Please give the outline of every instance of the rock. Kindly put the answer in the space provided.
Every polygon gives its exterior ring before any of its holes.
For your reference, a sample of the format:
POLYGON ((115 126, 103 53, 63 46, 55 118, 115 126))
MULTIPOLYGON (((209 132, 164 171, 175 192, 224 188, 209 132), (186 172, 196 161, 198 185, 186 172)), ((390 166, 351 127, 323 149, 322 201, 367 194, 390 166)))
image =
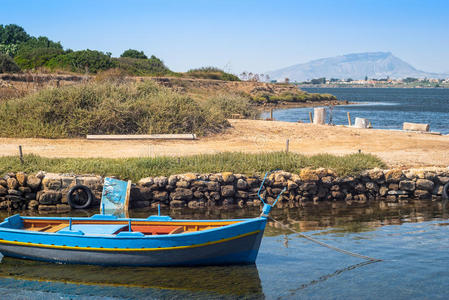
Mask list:
POLYGON ((7 185, 9 190, 13 190, 17 189, 19 185, 17 179, 12 177, 11 177, 7 179, 7 185))
POLYGON ((401 190, 410 191, 414 191, 415 189, 415 182, 410 180, 403 180, 399 182, 399 189, 401 190))
POLYGON ((237 198, 241 198, 245 199, 248 198, 248 192, 244 191, 238 190, 235 195, 237 198))
POLYGON ((433 195, 437 195, 441 196, 443 193, 444 185, 435 185, 435 186, 432 192, 433 195))
MULTIPOLYGON (((317 185, 315 182, 304 182, 300 187, 301 190, 306 191, 311 194, 316 194, 317 190, 318 190, 317 185)), ((279 194, 278 192, 276 195, 279 194)))
POLYGON ((444 185, 449 182, 449 177, 443 176, 438 176, 438 179, 441 184, 444 185))
POLYGON ((332 192, 331 193, 332 197, 336 199, 341 200, 345 198, 345 196, 342 192, 338 191, 334 191, 332 192))
POLYGON ((210 191, 216 191, 216 192, 220 191, 220 186, 218 182, 213 181, 209 181, 208 183, 207 181, 207 190, 210 191))
POLYGON ((290 190, 294 190, 298 188, 298 184, 295 182, 291 180, 288 180, 287 183, 287 188, 290 192, 290 190))
POLYGON ((56 179, 46 180, 46 178, 44 178, 43 183, 46 188, 46 189, 51 190, 60 190, 62 187, 62 183, 61 179, 56 179))
POLYGON ((212 191, 214 192, 210 192, 209 197, 211 200, 215 201, 219 201, 221 197, 220 196, 219 192, 218 192, 212 191))
POLYGON ((385 196, 387 194, 388 190, 388 188, 384 186, 381 186, 379 190, 379 195, 381 196, 385 196))
POLYGON ((163 176, 158 176, 160 177, 155 177, 154 180, 154 184, 158 186, 156 187, 162 188, 166 186, 168 182, 168 181, 167 177, 163 176))
POLYGON ((16 178, 20 186, 25 186, 26 184, 27 179, 27 175, 23 172, 17 172, 16 174, 16 178))
POLYGON ((402 179, 403 175, 402 170, 398 169, 391 169, 393 170, 388 170, 384 175, 387 182, 390 183, 396 183, 400 181, 402 179))
POLYGON ((146 177, 144 178, 143 178, 138 181, 138 185, 146 187, 149 187, 154 184, 154 181, 152 177, 146 177))
POLYGON ((60 202, 62 196, 61 192, 53 191, 46 191, 42 193, 41 192, 38 200, 40 204, 48 205, 51 204, 56 204, 60 202))
POLYGON ((248 186, 247 182, 243 179, 238 179, 237 182, 237 189, 242 190, 247 190, 248 186))
POLYGON ((24 195, 25 199, 30 200, 36 200, 36 193, 28 193, 24 195))
POLYGON ((221 195, 224 197, 230 197, 234 196, 235 192, 235 189, 233 185, 226 185, 221 187, 221 195))
POLYGON ((168 177, 168 185, 175 186, 178 180, 178 176, 176 175, 172 175, 168 177))
POLYGON ((168 198, 168 193, 165 191, 153 191, 152 194, 153 192, 152 196, 153 200, 158 201, 166 201, 168 198))
POLYGON ((226 207, 226 206, 230 206, 234 204, 234 199, 229 197, 227 199, 226 197, 223 201, 222 205, 226 207))
POLYGON ((73 185, 77 182, 76 178, 73 176, 62 176, 61 179, 61 187, 62 189, 66 189, 73 185))
POLYGON ((247 178, 246 181, 248 185, 252 188, 260 187, 259 186, 260 182, 259 179, 255 178, 247 178))
POLYGON ((326 185, 331 185, 333 181, 333 177, 329 176, 328 176, 321 178, 322 183, 326 185))
POLYGON ((196 200, 192 201, 189 201, 187 205, 188 207, 194 209, 199 207, 200 205, 199 206, 199 201, 195 201, 196 200))
POLYGON ((21 186, 17 189, 24 194, 29 193, 31 193, 31 188, 22 186, 21 186))
POLYGON ((27 179, 27 184, 31 189, 35 191, 38 190, 41 184, 41 179, 38 177, 34 175, 29 175, 27 179))
POLYGON ((366 189, 364 185, 360 183, 355 186, 355 190, 360 193, 362 193, 366 191, 366 189))
POLYGON ((367 198, 365 194, 361 194, 357 195, 357 201, 360 203, 365 203, 367 202, 367 198))
POLYGON ((69 212, 71 211, 71 209, 70 205, 64 204, 57 204, 56 207, 56 209, 58 213, 69 212))
POLYGON ((185 205, 186 205, 184 201, 180 200, 172 200, 170 203, 170 207, 177 208, 185 207, 185 205))
POLYGON ((408 195, 408 192, 407 191, 397 190, 390 190, 392 191, 388 191, 388 195, 408 195))
POLYGON ((420 200, 431 200, 432 197, 428 190, 415 190, 414 194, 415 198, 416 198, 420 200))
POLYGON ((200 199, 204 198, 204 194, 203 193, 199 191, 195 191, 193 194, 194 198, 200 199))
POLYGON ((38 205, 39 207, 39 202, 35 200, 31 200, 28 204, 28 209, 33 210, 37 209, 38 205))
POLYGON ((376 183, 374 182, 366 182, 365 186, 366 188, 367 189, 371 191, 377 191, 378 189, 378 187, 376 183))
POLYGON ((190 182, 185 180, 181 180, 177 182, 176 185, 177 187, 184 188, 189 188, 190 184, 190 182))
POLYGON ((386 201, 389 202, 396 202, 397 200, 396 196, 394 195, 389 195, 386 197, 386 201))
POLYGON ((378 168, 376 168, 368 171, 368 175, 370 179, 377 182, 384 178, 384 174, 382 170, 378 168))
POLYGON ((6 188, 8 187, 7 182, 5 179, 0 178, 0 186, 2 186, 6 188))
POLYGON ((3 196, 7 194, 8 192, 7 188, 1 185, 0 186, 0 196, 3 196))
POLYGON ((26 199, 20 196, 14 195, 6 195, 5 198, 8 201, 10 201, 14 203, 25 202, 26 200, 26 199))
POLYGON ((416 189, 423 190, 432 191, 434 187, 434 185, 433 181, 426 179, 418 179, 416 182, 416 189))
POLYGON ((198 179, 198 178, 197 174, 191 173, 187 173, 185 174, 179 175, 180 178, 188 182, 194 181, 198 179))
POLYGON ((98 184, 102 184, 103 180, 104 179, 100 176, 83 176, 77 178, 77 183, 80 184, 88 186, 92 186, 98 184))
POLYGON ((246 207, 246 202, 242 199, 240 200, 239 200, 237 204, 239 207, 239 208, 243 208, 246 207))
POLYGON ((191 200, 193 196, 193 192, 189 189, 180 188, 176 188, 175 192, 172 192, 170 195, 171 199, 176 200, 191 200))
POLYGON ((388 188, 391 190, 397 190, 399 189, 399 185, 396 183, 393 183, 389 184, 388 188))
POLYGON ((233 183, 235 179, 235 176, 231 173, 233 172, 225 172, 221 173, 221 175, 223 179, 224 183, 233 183))
POLYGON ((315 181, 319 180, 319 178, 317 174, 312 170, 307 168, 303 169, 302 168, 299 175, 301 179, 301 180, 306 181, 315 181))
POLYGON ((38 206, 39 213, 40 212, 44 212, 48 213, 53 212, 57 212, 57 208, 56 205, 44 205, 42 204, 38 206))
POLYGON ((8 193, 9 195, 22 196, 23 194, 23 193, 17 190, 11 190, 13 189, 9 190, 8 189, 8 193))

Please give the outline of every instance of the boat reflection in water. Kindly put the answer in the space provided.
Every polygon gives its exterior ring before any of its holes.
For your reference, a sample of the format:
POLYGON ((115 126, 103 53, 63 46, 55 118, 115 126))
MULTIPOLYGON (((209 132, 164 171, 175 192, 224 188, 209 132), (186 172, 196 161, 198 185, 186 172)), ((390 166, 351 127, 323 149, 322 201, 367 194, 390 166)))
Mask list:
MULTIPOLYGON (((80 290, 80 286, 91 286, 102 287, 106 290, 113 288, 126 288, 126 297, 135 298, 154 296, 169 297, 171 290, 176 290, 176 295, 200 295, 214 297, 223 297, 227 298, 242 297, 261 298, 263 296, 261 283, 256 265, 227 266, 188 267, 107 267, 88 265, 70 265, 56 264, 19 259, 7 257, 3 257, 0 267, 0 279, 14 279, 15 282, 19 281, 36 282, 36 289, 41 290, 43 281, 53 284, 63 282, 65 291, 59 291, 65 294, 71 294, 69 285, 79 285, 73 289, 85 296, 89 288, 80 290)), ((28 288, 33 284, 28 284, 28 288)))

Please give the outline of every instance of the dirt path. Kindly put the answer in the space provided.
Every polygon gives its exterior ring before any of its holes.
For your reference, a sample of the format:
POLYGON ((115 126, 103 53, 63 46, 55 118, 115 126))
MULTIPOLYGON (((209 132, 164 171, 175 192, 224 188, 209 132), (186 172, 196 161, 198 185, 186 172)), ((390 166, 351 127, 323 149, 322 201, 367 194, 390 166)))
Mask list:
POLYGON ((144 157, 190 155, 205 153, 217 153, 225 151, 256 152, 285 150, 286 139, 290 139, 290 151, 306 154, 328 153, 335 154, 344 154, 357 152, 360 148, 361 152, 376 154, 389 164, 393 166, 449 166, 449 136, 440 136, 425 134, 380 130, 356 129, 351 128, 280 122, 245 120, 230 120, 232 127, 223 134, 204 138, 194 141, 89 141, 82 139, 24 139, 0 138, 0 155, 18 155, 18 145, 22 145, 25 154, 32 153, 48 157, 108 157, 112 158, 127 157, 144 157))

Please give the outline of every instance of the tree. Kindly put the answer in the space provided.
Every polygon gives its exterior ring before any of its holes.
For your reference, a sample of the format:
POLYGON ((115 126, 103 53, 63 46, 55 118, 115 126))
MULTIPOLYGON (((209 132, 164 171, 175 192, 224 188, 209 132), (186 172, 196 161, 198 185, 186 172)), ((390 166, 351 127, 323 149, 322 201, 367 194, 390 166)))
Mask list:
POLYGON ((52 48, 22 48, 14 58, 15 62, 23 69, 35 69, 39 67, 45 66, 50 60, 64 53, 62 49, 52 48))
POLYGON ((20 69, 10 56, 5 54, 0 53, 0 73, 13 73, 18 72, 21 70, 20 69))
POLYGON ((122 53, 120 57, 127 57, 141 59, 148 59, 148 58, 144 53, 143 51, 139 51, 134 49, 128 49, 122 53))
POLYGON ((18 44, 24 42, 25 42, 30 39, 30 37, 25 31, 22 27, 15 24, 4 25, 0 25, 0 44, 4 44, 8 45, 11 44, 18 44))
POLYGON ((10 44, 8 45, 4 44, 0 44, 0 53, 2 53, 11 56, 9 57, 14 57, 17 53, 19 49, 19 46, 16 44, 10 44))

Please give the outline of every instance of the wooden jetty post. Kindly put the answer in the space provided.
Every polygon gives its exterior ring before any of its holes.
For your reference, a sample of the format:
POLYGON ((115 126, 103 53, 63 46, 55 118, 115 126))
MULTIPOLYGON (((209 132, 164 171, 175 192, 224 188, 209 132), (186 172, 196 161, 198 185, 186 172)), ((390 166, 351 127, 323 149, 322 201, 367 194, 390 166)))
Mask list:
POLYGON ((324 125, 325 124, 326 114, 325 108, 314 108, 314 110, 313 123, 316 124, 324 125))
POLYGON ((314 123, 313 122, 312 112, 309 112, 309 117, 310 123, 314 123))
POLYGON ((270 111, 270 120, 273 120, 273 108, 271 108, 270 111))
POLYGON ((19 158, 22 165, 24 163, 23 156, 22 147, 23 146, 19 145, 19 158))
POLYGON ((347 112, 348 124, 348 126, 352 126, 350 114, 350 112, 347 112))

